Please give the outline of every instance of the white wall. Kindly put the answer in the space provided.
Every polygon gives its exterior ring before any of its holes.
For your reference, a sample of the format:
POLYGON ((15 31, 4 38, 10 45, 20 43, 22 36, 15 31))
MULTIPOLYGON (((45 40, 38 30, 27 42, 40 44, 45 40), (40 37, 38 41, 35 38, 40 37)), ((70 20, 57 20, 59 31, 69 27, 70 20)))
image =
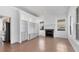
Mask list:
POLYGON ((76 39, 76 9, 77 7, 76 6, 72 7, 74 6, 70 7, 68 17, 68 38, 71 44, 75 50, 75 51, 79 51, 79 41, 77 40, 76 39), (70 15, 71 17, 71 23, 72 31, 72 35, 70 35, 70 26, 69 28, 70 22, 70 15))
POLYGON ((44 23, 45 29, 55 29, 55 23, 56 21, 55 16, 48 15, 50 16, 44 16, 44 23))
MULTIPOLYGON (((45 16, 41 16, 37 19, 39 19, 39 28, 40 26, 40 22, 43 21, 44 21, 44 29, 54 29, 55 27, 55 16, 47 15, 45 16)), ((40 27, 39 30, 39 35, 41 36, 45 36, 45 30, 40 30, 40 27)))
POLYGON ((66 16, 56 16, 55 19, 56 20, 55 23, 55 27, 54 36, 57 37, 64 38, 68 38, 68 36, 67 31, 68 33, 67 26, 67 20, 68 20, 66 16), (65 31, 57 31, 57 20, 61 20, 59 19, 65 19, 65 31))
MULTIPOLYGON (((40 22, 41 21, 45 21, 44 22, 45 29, 54 29, 54 37, 55 37, 68 38, 67 34, 67 19, 66 15, 46 15, 48 16, 43 16, 39 17, 40 22), (66 27, 66 31, 57 31, 57 20, 59 20, 60 19, 65 19, 66 21, 65 23, 66 27)), ((40 35, 45 36, 45 30, 41 31, 39 31, 40 35)))
POLYGON ((0 5, 0 15, 4 16, 8 16, 11 17, 11 43, 14 43, 19 41, 19 14, 17 10, 18 9, 16 9, 12 7, 3 7, 5 6, 1 7, 0 5))

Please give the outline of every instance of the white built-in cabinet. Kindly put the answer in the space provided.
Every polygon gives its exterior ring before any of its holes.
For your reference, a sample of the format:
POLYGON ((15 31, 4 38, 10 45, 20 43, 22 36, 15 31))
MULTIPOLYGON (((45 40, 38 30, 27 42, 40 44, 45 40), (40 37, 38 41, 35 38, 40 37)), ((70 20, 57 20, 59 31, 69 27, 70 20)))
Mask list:
POLYGON ((39 34, 38 24, 36 23, 29 22, 29 39, 32 39, 38 36, 39 34))
POLYGON ((21 20, 20 23, 20 28, 21 36, 20 37, 22 41, 29 39, 28 38, 28 22, 23 20, 21 20))
POLYGON ((36 17, 29 14, 23 11, 20 11, 20 42, 27 40, 30 40, 38 36, 39 34, 39 25, 36 21, 36 17))

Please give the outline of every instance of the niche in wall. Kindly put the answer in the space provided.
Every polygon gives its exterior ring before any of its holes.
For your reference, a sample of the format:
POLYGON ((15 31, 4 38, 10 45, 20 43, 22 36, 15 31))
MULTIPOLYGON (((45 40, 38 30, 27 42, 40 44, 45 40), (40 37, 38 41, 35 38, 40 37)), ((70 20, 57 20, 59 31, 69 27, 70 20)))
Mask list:
POLYGON ((32 39, 38 36, 38 30, 37 32, 38 28, 37 26, 38 24, 31 22, 29 22, 29 39, 32 39))
POLYGON ((44 30, 44 21, 41 21, 40 24, 40 30, 44 30))
POLYGON ((65 31, 65 19, 59 19, 61 20, 57 20, 57 30, 60 31, 65 31))

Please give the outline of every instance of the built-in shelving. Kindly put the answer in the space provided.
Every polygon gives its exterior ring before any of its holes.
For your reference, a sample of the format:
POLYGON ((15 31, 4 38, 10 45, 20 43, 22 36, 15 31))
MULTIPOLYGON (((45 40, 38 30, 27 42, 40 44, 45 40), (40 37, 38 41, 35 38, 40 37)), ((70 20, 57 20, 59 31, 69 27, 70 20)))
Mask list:
POLYGON ((38 26, 39 28, 38 22, 37 24, 35 20, 37 19, 35 17, 31 15, 24 12, 20 11, 20 42, 27 40, 30 40, 38 36, 39 35, 39 31, 38 26))

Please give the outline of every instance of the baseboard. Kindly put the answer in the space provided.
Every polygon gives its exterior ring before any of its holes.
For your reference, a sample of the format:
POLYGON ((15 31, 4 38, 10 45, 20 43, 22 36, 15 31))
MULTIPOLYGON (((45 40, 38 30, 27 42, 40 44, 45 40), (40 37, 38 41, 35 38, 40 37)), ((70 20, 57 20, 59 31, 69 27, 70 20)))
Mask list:
POLYGON ((69 39, 68 38, 58 37, 53 37, 56 38, 65 39, 69 39))
POLYGON ((70 39, 68 39, 73 48, 75 52, 79 52, 79 48, 78 50, 75 44, 74 41, 73 41, 70 39), (74 43, 74 44, 73 45, 73 43, 74 43))
POLYGON ((37 36, 35 37, 29 40, 35 39, 40 36, 37 36))

